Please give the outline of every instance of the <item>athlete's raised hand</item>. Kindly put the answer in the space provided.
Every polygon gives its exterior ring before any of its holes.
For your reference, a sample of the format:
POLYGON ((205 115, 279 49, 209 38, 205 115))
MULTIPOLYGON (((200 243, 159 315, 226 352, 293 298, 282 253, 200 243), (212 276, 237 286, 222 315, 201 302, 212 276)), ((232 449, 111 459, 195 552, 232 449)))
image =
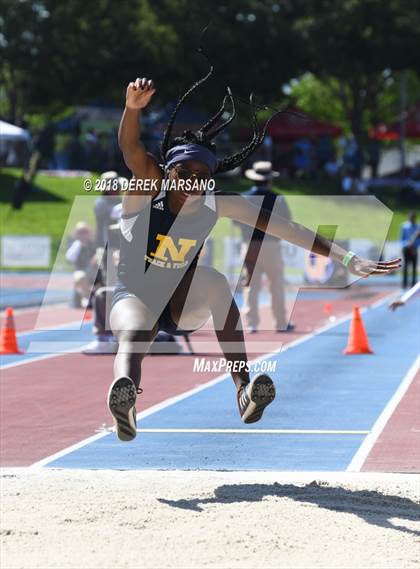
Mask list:
POLYGON ((156 90, 153 83, 152 79, 142 78, 137 78, 135 82, 130 82, 127 88, 126 95, 126 107, 133 109, 142 109, 146 107, 149 103, 152 97, 156 90))
POLYGON ((396 259, 389 261, 379 262, 363 259, 355 255, 350 261, 348 265, 348 268, 351 273, 358 276, 367 277, 371 275, 384 275, 394 271, 401 267, 401 259, 396 259))

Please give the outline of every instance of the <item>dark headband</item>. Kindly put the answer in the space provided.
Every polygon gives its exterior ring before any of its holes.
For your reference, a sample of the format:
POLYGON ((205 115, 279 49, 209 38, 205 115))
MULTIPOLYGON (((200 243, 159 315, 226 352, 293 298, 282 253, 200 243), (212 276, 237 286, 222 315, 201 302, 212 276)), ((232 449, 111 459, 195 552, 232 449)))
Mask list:
POLYGON ((168 151, 166 155, 165 165, 168 167, 176 163, 189 160, 196 160, 205 163, 213 175, 218 165, 218 161, 214 153, 202 145, 191 143, 187 144, 184 144, 175 146, 168 151))

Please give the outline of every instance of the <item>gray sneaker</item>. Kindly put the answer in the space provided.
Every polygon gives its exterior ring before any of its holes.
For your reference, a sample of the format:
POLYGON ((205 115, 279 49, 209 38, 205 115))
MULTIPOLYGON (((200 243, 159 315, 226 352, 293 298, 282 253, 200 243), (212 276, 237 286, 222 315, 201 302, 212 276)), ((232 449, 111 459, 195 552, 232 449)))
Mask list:
POLYGON ((242 422, 247 423, 253 423, 260 420, 266 407, 275 399, 275 387, 273 382, 269 376, 264 374, 260 374, 253 379, 247 386, 241 388, 238 392, 238 404, 242 422))
POLYGON ((108 395, 108 406, 113 417, 116 427, 116 432, 119 439, 123 441, 130 441, 134 439, 137 433, 136 428, 136 408, 135 410, 136 395, 142 392, 141 388, 137 388, 132 380, 127 377, 122 377, 114 380, 110 387, 108 395))

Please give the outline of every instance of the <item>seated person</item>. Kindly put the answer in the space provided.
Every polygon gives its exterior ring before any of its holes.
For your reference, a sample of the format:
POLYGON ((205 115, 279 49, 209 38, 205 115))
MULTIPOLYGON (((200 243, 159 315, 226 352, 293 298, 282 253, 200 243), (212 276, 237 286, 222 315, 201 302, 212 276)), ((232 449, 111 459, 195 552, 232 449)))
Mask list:
POLYGON ((73 240, 66 253, 66 260, 75 267, 73 276, 74 280, 75 292, 79 296, 81 305, 84 309, 90 305, 90 298, 93 285, 98 284, 100 280, 96 255, 96 246, 91 228, 86 223, 81 221, 76 226, 72 236, 73 240))

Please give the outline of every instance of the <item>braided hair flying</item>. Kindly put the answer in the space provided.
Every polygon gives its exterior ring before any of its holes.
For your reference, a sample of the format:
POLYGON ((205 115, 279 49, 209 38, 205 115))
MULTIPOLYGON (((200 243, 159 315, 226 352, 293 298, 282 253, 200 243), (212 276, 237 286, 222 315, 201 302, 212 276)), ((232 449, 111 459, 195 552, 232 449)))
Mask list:
MULTIPOLYGON (((192 85, 179 99, 170 117, 161 146, 161 153, 164 164, 168 150, 173 147, 182 144, 194 143, 204 146, 215 154, 217 148, 212 140, 232 122, 236 114, 235 104, 231 90, 227 86, 227 94, 224 98, 221 106, 217 113, 208 120, 201 128, 194 132, 190 130, 183 131, 182 136, 174 138, 171 142, 171 136, 176 117, 180 108, 188 96, 209 79, 213 72, 213 66, 211 66, 207 74, 192 85), (222 116, 225 111, 226 104, 229 99, 232 108, 231 115, 226 121, 216 127, 222 116)), ((229 171, 237 167, 247 159, 262 143, 268 126, 271 120, 280 113, 289 112, 285 109, 281 109, 275 112, 259 130, 256 113, 257 108, 253 103, 253 97, 251 93, 249 102, 252 109, 253 136, 249 143, 238 152, 229 157, 219 161, 215 174, 229 171)))

